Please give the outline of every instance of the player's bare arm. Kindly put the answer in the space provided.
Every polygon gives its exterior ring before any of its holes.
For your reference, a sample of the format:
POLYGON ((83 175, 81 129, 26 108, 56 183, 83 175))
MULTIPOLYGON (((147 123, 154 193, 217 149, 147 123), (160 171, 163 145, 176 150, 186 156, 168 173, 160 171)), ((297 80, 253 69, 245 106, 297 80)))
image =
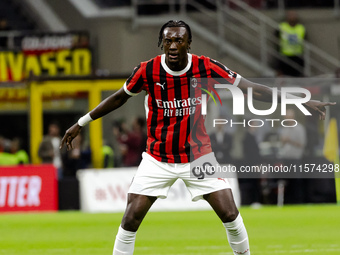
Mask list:
MULTIPOLYGON (((267 102, 271 102, 272 100, 272 90, 270 87, 252 82, 242 77, 240 82, 238 86, 246 95, 247 91, 248 86, 249 87, 253 88, 253 93, 254 99, 261 101, 267 102)), ((326 115, 326 110, 325 106, 334 105, 337 103, 333 102, 323 102, 316 100, 311 100, 303 104, 307 107, 314 113, 319 115, 319 120, 324 120, 326 115)), ((280 91, 279 90, 278 93, 278 99, 280 103, 281 95, 280 91)))
MULTIPOLYGON (((124 90, 122 87, 121 89, 116 92, 104 100, 95 108, 91 111, 89 113, 90 118, 93 120, 100 118, 107 114, 123 105, 130 97, 124 90)), ((77 123, 79 122, 77 122, 66 131, 64 137, 62 138, 60 148, 61 148, 66 144, 68 150, 73 148, 72 145, 72 140, 76 137, 77 137, 80 132, 82 128, 83 127, 77 123)))

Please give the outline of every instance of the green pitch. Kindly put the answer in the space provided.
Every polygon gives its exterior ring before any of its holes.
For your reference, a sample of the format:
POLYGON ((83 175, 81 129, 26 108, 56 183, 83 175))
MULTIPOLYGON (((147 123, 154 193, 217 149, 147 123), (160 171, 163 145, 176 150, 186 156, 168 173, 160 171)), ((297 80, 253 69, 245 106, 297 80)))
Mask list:
MULTIPOLYGON (((13 255, 47 255, 51 254, 84 255, 111 255, 114 238, 121 219, 122 214, 86 214, 78 212, 63 212, 59 213, 23 214, 0 214, 0 254, 13 255)), ((282 208, 272 207, 264 207, 259 209, 241 208, 241 212, 249 234, 252 255, 277 254, 326 254, 331 255, 340 254, 340 206, 287 206, 282 208)), ((206 254, 210 255, 219 254, 228 254, 232 255, 231 250, 227 242, 225 231, 217 216, 211 211, 202 211, 198 212, 152 212, 148 214, 137 235, 135 254, 151 254, 155 255, 162 254, 206 254)))

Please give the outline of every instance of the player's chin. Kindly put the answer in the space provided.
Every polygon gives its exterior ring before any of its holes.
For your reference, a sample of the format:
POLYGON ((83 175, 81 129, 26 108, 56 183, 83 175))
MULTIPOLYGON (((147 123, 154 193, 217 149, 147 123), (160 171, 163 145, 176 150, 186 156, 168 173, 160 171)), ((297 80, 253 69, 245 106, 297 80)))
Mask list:
POLYGON ((174 58, 173 57, 169 57, 168 60, 170 63, 179 63, 179 58, 178 57, 174 58))

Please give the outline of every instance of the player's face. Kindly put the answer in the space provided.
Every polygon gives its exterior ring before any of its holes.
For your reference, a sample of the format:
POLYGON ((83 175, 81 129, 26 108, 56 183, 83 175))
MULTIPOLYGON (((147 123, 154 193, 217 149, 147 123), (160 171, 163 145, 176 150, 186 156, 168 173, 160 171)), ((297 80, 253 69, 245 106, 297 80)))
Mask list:
POLYGON ((185 68, 188 62, 187 53, 190 45, 188 41, 188 34, 185 27, 168 27, 164 29, 163 36, 163 47, 166 58, 166 63, 171 70, 177 71, 181 70, 185 68))

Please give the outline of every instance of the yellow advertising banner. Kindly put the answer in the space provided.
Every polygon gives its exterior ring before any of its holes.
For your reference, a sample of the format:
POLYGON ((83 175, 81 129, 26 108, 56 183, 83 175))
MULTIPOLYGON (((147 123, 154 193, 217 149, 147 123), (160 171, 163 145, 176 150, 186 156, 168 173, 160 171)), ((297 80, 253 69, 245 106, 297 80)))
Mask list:
POLYGON ((90 75, 92 71, 92 55, 89 48, 77 48, 75 49, 66 49, 54 51, 53 50, 42 52, 29 52, 21 51, 17 52, 11 51, 6 51, 0 52, 0 82, 8 82, 12 81, 16 82, 21 81, 27 78, 31 75, 52 77, 59 76, 83 76, 90 75))

